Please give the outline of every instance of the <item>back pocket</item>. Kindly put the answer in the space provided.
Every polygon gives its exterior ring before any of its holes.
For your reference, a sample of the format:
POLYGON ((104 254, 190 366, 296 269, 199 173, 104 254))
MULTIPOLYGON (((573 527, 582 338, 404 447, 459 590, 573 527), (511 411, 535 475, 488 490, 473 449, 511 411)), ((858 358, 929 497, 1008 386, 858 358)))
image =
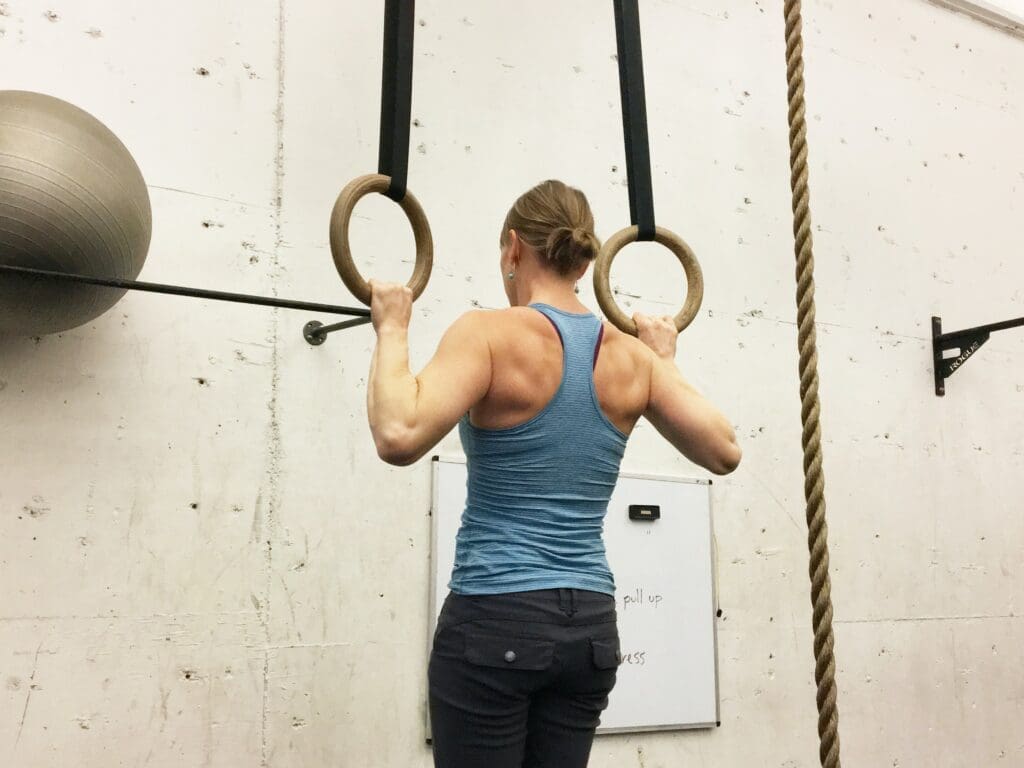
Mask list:
POLYGON ((465 643, 465 658, 471 664, 487 667, 539 671, 547 669, 552 664, 555 641, 541 639, 513 637, 501 635, 481 633, 468 628, 464 631, 465 643))
POLYGON ((601 639, 591 638, 591 645, 594 665, 599 669, 615 669, 620 665, 621 661, 620 645, 618 637, 601 639))

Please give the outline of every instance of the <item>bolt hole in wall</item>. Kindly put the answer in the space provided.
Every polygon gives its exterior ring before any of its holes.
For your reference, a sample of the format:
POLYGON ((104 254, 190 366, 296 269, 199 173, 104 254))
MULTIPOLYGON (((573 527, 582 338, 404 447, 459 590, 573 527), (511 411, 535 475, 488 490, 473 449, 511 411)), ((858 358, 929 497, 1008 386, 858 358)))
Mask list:
MULTIPOLYGON (((20 768, 159 764, 295 766, 321 763, 426 768, 431 758, 422 743, 429 486, 423 467, 394 471, 375 461, 364 418, 369 328, 314 353, 296 334, 305 319, 267 308, 221 310, 211 299, 176 305, 150 295, 74 291, 16 277, 0 286, 0 614, 0 763, 20 768)), ((1001 333, 960 368, 945 401, 933 397, 927 323, 936 314, 953 330, 1019 315, 1024 65, 1020 39, 976 22, 1012 30, 1024 14, 1024 0, 807 3, 811 173, 819 263, 823 435, 829 482, 839 688, 847 762, 857 765, 1007 766, 1022 753, 1022 527, 1021 333, 1001 333)), ((49 226, 43 266, 167 280, 187 273, 205 287, 347 301, 328 254, 326 217, 340 184, 375 168, 381 9, 373 4, 325 3, 312 13, 289 0, 255 0, 241 17, 231 5, 183 0, 177 13, 91 2, 0 1, 0 64, 7 88, 48 94, 86 109, 125 143, 104 142, 113 177, 100 184, 85 164, 74 165, 101 225, 83 228, 75 211, 33 213, 30 229, 49 226)), ((711 733, 607 735, 594 745, 591 766, 702 764, 811 766, 817 763, 800 458, 781 29, 778 3, 642 1, 659 223, 680 230, 705 265, 708 303, 681 342, 680 367, 730 412, 747 452, 742 472, 715 485, 718 655, 722 727, 711 733)), ((498 4, 421 0, 410 181, 437 225, 438 273, 416 313, 412 357, 424 359, 446 325, 465 308, 501 306, 496 239, 512 183, 562 175, 586 188, 606 237, 628 221, 610 11, 601 23, 591 0, 498 4), (552 61, 572 80, 575 111, 548 120, 547 105, 565 105, 566 93, 550 86, 552 61)), ((351 249, 363 275, 405 283, 416 251, 407 220, 395 202, 370 195, 355 209, 351 249)), ((625 247, 611 276, 624 310, 673 314, 685 293, 680 263, 660 246, 641 243, 625 247)), ((696 471, 644 426, 626 454, 630 468, 690 476, 696 471)), ((0 176, 0 256, 13 253, 10 221, 26 222, 23 189, 7 164, 0 176)), ((2 101, 0 155, 13 158, 14 112, 2 101)), ((626 664, 651 670, 653 654, 626 650, 626 664)), ((89 140, 108 135, 90 121, 89 140)))

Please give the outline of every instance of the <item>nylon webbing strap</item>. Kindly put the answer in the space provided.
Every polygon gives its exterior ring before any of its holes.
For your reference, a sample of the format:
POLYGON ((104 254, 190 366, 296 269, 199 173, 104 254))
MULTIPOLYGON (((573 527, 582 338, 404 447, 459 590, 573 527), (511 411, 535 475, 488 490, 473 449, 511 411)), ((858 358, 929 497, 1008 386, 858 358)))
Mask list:
POLYGON ((638 0, 614 0, 619 73, 631 222, 639 229, 638 240, 653 240, 655 232, 655 223, 648 134, 645 99, 638 0))
POLYGON ((386 0, 385 9, 379 159, 378 172, 391 178, 387 196, 398 202, 404 198, 406 191, 410 132, 415 4, 414 0, 386 0))

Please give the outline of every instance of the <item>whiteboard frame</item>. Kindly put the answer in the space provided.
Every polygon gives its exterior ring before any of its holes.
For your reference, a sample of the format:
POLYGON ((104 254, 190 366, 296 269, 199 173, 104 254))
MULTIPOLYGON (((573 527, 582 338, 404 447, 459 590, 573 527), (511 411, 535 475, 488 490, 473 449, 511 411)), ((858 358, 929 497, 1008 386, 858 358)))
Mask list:
POLYGON ((1017 37, 1024 38, 1024 18, 995 2, 990 2, 986 0, 929 0, 933 5, 964 14, 1017 37))
MULTIPOLYGON (((614 728, 597 728, 596 736, 630 733, 643 733, 673 731, 704 730, 721 726, 721 699, 719 666, 718 613, 720 606, 718 598, 718 553, 715 535, 715 524, 713 499, 710 494, 708 499, 711 564, 713 650, 714 651, 715 722, 682 724, 672 723, 645 726, 614 728)), ((441 606, 434 604, 437 591, 437 570, 435 563, 437 556, 437 524, 435 517, 439 503, 436 464, 442 463, 466 465, 466 457, 433 455, 431 459, 431 520, 427 644, 427 660, 432 650, 434 626, 441 606)), ((712 486, 713 480, 646 473, 620 472, 619 478, 639 479, 712 486)), ((425 739, 428 745, 431 741, 429 715, 429 702, 427 702, 425 717, 425 739)))

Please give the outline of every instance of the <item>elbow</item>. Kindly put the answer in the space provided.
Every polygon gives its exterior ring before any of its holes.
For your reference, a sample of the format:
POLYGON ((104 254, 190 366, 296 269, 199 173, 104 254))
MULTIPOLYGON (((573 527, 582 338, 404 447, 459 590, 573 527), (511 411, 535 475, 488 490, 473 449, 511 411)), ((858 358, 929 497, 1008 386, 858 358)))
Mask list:
POLYGON ((395 466, 408 466, 414 463, 419 457, 408 431, 400 429, 386 429, 374 433, 374 440, 378 456, 382 461, 395 466))
POLYGON ((714 474, 720 476, 729 474, 737 469, 741 461, 742 455, 742 451, 735 440, 731 440, 719 451, 707 468, 714 474))
POLYGON ((377 449, 378 457, 386 463, 395 466, 404 467, 412 465, 419 457, 413 452, 401 446, 391 445, 378 445, 377 449))

